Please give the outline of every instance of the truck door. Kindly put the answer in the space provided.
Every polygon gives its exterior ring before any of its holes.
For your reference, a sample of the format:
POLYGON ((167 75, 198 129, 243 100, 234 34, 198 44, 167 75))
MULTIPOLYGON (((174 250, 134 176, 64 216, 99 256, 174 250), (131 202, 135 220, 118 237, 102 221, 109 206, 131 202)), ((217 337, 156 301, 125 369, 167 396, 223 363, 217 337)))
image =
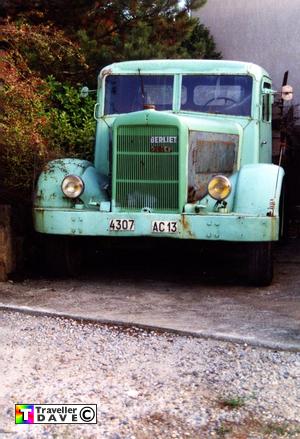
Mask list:
POLYGON ((263 78, 262 84, 261 103, 260 133, 260 144, 259 161, 262 163, 270 163, 272 159, 272 103, 273 96, 271 93, 271 82, 269 78, 263 78))

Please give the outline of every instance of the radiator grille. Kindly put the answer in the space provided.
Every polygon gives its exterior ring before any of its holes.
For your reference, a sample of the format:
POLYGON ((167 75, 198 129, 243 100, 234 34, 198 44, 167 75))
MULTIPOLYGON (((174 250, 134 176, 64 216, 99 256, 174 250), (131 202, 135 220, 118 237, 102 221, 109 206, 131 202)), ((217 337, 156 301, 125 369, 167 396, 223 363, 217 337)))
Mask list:
POLYGON ((116 207, 122 210, 131 210, 135 211, 145 209, 149 209, 152 211, 178 211, 179 207, 179 162, 178 131, 177 127, 171 126, 119 126, 117 134, 115 180, 115 193, 116 207))

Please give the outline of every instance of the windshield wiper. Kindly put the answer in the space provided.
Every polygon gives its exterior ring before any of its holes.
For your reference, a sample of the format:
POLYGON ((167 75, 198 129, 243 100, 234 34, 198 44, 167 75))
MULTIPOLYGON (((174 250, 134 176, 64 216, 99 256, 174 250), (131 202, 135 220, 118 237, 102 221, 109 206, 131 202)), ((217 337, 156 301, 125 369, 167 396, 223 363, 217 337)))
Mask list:
POLYGON ((138 69, 140 81, 141 83, 141 91, 142 95, 143 109, 145 106, 145 97, 144 80, 142 74, 141 76, 141 71, 142 70, 138 69))

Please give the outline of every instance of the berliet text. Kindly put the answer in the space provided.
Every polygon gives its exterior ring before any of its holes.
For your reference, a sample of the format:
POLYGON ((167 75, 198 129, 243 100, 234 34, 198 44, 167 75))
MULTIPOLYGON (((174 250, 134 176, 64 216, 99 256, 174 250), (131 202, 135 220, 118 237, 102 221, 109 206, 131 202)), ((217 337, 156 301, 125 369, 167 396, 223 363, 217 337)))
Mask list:
POLYGON ((162 144, 163 143, 172 143, 172 144, 177 142, 177 136, 151 136, 150 142, 153 143, 157 144, 158 143, 162 144))

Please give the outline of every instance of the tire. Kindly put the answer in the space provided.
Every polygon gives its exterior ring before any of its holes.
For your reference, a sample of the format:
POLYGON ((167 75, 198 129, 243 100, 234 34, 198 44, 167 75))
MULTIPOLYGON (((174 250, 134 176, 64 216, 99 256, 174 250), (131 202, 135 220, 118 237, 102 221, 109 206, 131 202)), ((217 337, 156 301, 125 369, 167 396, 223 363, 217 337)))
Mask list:
POLYGON ((43 254, 44 252, 44 271, 48 274, 58 276, 76 276, 82 271, 83 251, 80 246, 80 240, 75 237, 70 237, 54 235, 45 236, 43 254))
POLYGON ((253 243, 248 243, 248 280, 251 285, 256 286, 267 286, 271 284, 273 277, 273 263, 272 246, 272 242, 257 242, 253 243))

